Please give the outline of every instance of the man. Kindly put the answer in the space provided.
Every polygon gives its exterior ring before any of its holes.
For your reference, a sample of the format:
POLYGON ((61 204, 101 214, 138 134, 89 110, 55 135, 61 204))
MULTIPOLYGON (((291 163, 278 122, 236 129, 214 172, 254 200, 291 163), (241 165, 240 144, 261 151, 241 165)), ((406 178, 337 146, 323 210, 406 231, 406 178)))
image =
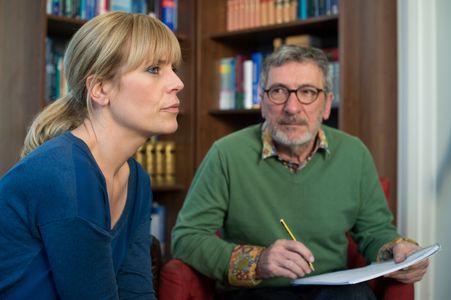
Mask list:
MULTIPOLYGON (((393 257, 398 261, 404 260, 407 254, 418 248, 416 243, 399 235, 391 223, 392 218, 379 183, 378 175, 369 151, 359 139, 323 125, 321 120, 329 118, 333 96, 327 77, 327 58, 321 50, 286 45, 268 57, 263 67, 261 79, 262 114, 265 123, 248 127, 215 142, 197 171, 173 232, 173 254, 206 275, 216 279, 221 287, 227 289, 226 299, 292 299, 298 299, 303 296, 315 299, 375 299, 368 285, 325 287, 290 287, 290 279, 345 269, 347 261, 347 232, 351 233, 367 261, 382 260, 393 257), (279 222, 282 217, 298 241, 293 241, 279 222), (222 229, 222 239, 215 235, 217 229, 222 229)), ((389 275, 403 282, 414 282, 420 280, 426 271, 429 262, 424 261, 407 269, 389 275)))

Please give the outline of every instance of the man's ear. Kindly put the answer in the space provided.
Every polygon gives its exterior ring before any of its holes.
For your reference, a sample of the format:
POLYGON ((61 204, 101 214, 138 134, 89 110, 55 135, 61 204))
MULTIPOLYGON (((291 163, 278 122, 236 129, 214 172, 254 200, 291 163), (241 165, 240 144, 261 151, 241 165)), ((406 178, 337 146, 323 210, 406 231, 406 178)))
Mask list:
POLYGON ((110 82, 97 78, 93 75, 89 75, 86 80, 86 85, 89 95, 93 102, 100 106, 105 106, 109 105, 110 101, 111 91, 112 87, 110 82))
POLYGON ((332 92, 328 92, 326 95, 325 104, 323 115, 323 119, 326 120, 329 118, 331 111, 332 104, 334 96, 332 92))

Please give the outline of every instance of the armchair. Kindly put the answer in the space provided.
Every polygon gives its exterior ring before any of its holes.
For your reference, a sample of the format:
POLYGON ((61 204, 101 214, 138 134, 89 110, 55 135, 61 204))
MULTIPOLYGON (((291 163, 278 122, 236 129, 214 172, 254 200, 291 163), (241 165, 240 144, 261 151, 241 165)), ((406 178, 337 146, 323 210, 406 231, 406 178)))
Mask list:
MULTIPOLYGON (((208 278, 181 261, 176 259, 170 259, 161 269, 159 279, 159 300, 209 300, 216 299, 214 280, 208 278)), ((404 284, 389 278, 380 277, 370 281, 369 284, 375 293, 377 299, 384 300, 414 300, 414 294, 413 284, 404 284)), ((348 250, 348 267, 351 268, 361 267, 367 264, 364 259, 358 252, 356 243, 348 236, 349 243, 348 250)), ((389 181, 381 177, 381 184, 387 199, 389 194, 389 181)))

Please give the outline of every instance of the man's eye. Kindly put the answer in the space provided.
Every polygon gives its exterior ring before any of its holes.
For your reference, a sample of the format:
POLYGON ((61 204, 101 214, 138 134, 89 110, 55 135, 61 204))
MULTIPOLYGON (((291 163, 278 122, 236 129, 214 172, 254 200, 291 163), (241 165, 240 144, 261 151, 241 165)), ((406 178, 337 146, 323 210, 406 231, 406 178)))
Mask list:
POLYGON ((276 87, 272 89, 271 92, 275 94, 285 94, 286 92, 286 90, 284 88, 280 87, 276 87))
POLYGON ((302 88, 301 93, 304 95, 308 96, 312 96, 316 95, 317 91, 316 93, 316 90, 307 88, 303 89, 302 88))
POLYGON ((158 66, 152 66, 148 68, 147 69, 146 71, 152 74, 158 74, 160 70, 160 67, 158 66))

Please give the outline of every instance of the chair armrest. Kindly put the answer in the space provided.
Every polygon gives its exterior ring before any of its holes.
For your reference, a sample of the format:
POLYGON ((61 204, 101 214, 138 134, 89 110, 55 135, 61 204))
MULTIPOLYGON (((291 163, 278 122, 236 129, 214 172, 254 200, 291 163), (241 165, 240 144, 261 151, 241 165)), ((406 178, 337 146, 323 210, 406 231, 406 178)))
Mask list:
POLYGON ((213 300, 215 296, 215 283, 213 279, 208 278, 192 268, 180 260, 172 259, 165 263, 160 271, 159 300, 171 300, 175 299, 180 300, 196 299, 197 300, 213 300))

